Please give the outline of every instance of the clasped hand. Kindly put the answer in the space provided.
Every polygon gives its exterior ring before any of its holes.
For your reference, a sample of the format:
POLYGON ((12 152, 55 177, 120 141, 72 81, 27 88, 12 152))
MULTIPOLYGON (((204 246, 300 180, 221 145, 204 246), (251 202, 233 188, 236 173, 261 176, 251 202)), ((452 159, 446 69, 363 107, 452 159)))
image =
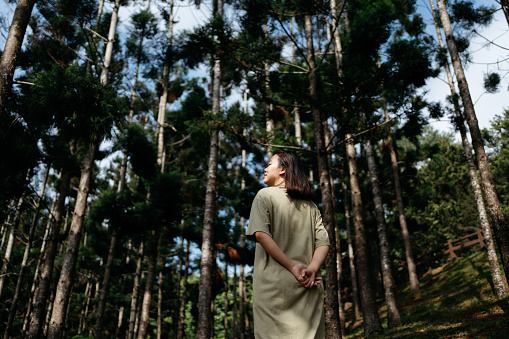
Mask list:
POLYGON ((302 286, 306 288, 311 288, 314 286, 318 285, 321 281, 322 277, 316 277, 316 272, 313 270, 308 268, 304 265, 300 264, 295 264, 297 265, 293 266, 291 271, 294 276, 301 285, 302 286))

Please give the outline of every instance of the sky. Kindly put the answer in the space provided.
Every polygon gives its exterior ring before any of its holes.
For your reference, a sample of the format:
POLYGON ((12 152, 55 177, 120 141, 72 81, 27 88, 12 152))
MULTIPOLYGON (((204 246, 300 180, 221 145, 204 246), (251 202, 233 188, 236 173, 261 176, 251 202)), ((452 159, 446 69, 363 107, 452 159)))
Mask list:
MULTIPOLYGON (((505 109, 509 108, 508 92, 509 88, 509 27, 501 9, 495 13, 493 23, 487 28, 479 28, 478 30, 483 37, 476 35, 472 36, 470 48, 471 63, 464 66, 466 75, 480 128, 490 128, 490 122, 494 116, 502 114, 505 109), (501 77, 501 84, 499 92, 494 94, 486 94, 483 87, 483 76, 489 72, 498 72, 501 77), (490 44, 488 40, 494 43, 490 44)), ((174 27, 176 31, 195 28, 205 23, 210 16, 211 10, 210 1, 203 1, 199 8, 189 4, 188 0, 176 1, 175 18, 177 22, 174 27)), ((444 72, 437 78, 428 80, 425 90, 428 92, 427 97, 430 101, 439 101, 445 103, 445 99, 450 92, 444 72)), ((433 127, 442 131, 455 132, 448 118, 443 119, 430 122, 433 127)), ((426 20, 430 20, 429 0, 417 0, 418 10, 426 20)), ((475 0, 476 4, 499 6, 495 1, 475 0)), ((429 32, 434 37, 436 33, 434 27, 430 25, 429 32)), ((124 9, 125 13, 132 10, 124 9)), ((460 140, 458 134, 456 139, 460 140)))
MULTIPOLYGON (((500 114, 509 107, 508 93, 509 89, 509 27, 501 9, 495 13, 493 23, 487 28, 480 28, 479 32, 483 37, 476 35, 472 36, 470 48, 471 63, 464 66, 467 80, 475 107, 477 117, 481 128, 488 128, 493 117, 500 114), (499 92, 494 94, 484 93, 483 78, 487 72, 498 72, 502 79, 499 92), (488 40, 494 43, 490 44, 488 40)), ((174 16, 176 21, 174 28, 177 32, 186 29, 192 29, 205 23, 211 15, 211 0, 202 1, 200 6, 196 7, 190 0, 175 0, 174 16)), ((428 92, 427 96, 428 100, 445 102, 445 98, 449 94, 449 88, 445 80, 445 74, 443 73, 437 78, 428 80, 425 90, 428 92)), ((121 7, 119 29, 124 32, 128 30, 129 17, 136 9, 135 7, 121 7)), ((432 121, 430 125, 439 130, 453 132, 453 127, 446 117, 439 121, 432 121)), ((417 0, 418 10, 427 21, 430 17, 429 0, 417 0)), ((6 24, 8 26, 12 17, 12 12, 8 7, 6 0, 0 4, 0 13, 8 18, 6 24)), ((499 6, 495 1, 475 0, 476 4, 499 6)), ((155 12, 158 11, 156 2, 152 1, 151 10, 155 12)), ((435 29, 430 25, 429 33, 435 36, 435 29)), ((111 4, 108 0, 105 6, 111 9, 111 4)), ((4 38, 0 38, 0 44, 4 44, 4 38)), ((11 9, 15 8, 15 4, 9 4, 11 9)), ((205 77, 207 72, 201 69, 205 77)), ((144 3, 137 6, 145 6, 144 3)))

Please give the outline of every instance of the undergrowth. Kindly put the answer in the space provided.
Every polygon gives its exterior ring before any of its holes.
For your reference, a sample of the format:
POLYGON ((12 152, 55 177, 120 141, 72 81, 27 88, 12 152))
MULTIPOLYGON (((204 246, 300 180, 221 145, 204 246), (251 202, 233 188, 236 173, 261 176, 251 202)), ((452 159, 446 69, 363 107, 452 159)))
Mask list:
MULTIPOLYGON (((509 297, 498 299, 494 297, 491 286, 492 282, 486 252, 479 252, 464 257, 440 267, 429 271, 420 277, 420 296, 416 297, 412 296, 408 284, 399 287, 397 291, 397 301, 403 325, 397 328, 387 329, 387 316, 385 303, 380 304, 379 313, 385 333, 384 338, 491 338, 496 339, 509 338, 509 297)), ((363 328, 362 319, 354 323, 351 311, 346 314, 347 338, 363 338, 363 328)))

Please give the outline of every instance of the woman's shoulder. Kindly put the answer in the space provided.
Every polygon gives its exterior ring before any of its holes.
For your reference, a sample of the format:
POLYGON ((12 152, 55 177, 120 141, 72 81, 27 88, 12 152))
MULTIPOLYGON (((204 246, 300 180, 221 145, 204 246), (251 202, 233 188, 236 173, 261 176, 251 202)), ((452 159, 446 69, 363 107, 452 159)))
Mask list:
POLYGON ((258 198, 262 198, 262 199, 271 197, 278 196, 286 195, 286 190, 284 186, 268 186, 270 187, 266 187, 259 190, 256 196, 258 198))

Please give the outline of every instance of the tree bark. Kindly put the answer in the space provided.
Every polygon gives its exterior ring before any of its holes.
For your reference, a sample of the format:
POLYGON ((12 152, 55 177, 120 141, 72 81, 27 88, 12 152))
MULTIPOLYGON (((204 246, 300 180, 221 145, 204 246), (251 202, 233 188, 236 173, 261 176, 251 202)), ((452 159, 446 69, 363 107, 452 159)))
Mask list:
POLYGON ((157 336, 156 334, 157 339, 161 339, 162 337, 162 304, 163 298, 162 293, 163 285, 163 276, 162 269, 159 273, 158 293, 157 314, 157 336))
POLYGON ((144 339, 148 336, 148 331, 151 301, 152 301, 152 289, 155 279, 156 273, 158 238, 158 232, 155 230, 151 230, 150 245, 148 251, 147 259, 148 263, 148 268, 145 288, 144 293, 142 306, 140 318, 140 322, 138 334, 138 339, 144 339))
POLYGON ((484 148, 484 144, 471 98, 469 89, 454 38, 449 16, 447 12, 444 0, 437 0, 438 8, 448 47, 457 81, 460 94, 463 103, 464 111, 469 128, 477 163, 477 167, 481 177, 482 186, 493 228, 506 278, 509 281, 509 226, 503 215, 487 157, 484 148))
POLYGON ((71 176, 68 171, 63 170, 61 176, 61 183, 53 221, 48 235, 47 246, 44 255, 44 261, 40 279, 34 294, 33 310, 30 316, 30 326, 27 334, 27 338, 32 339, 38 339, 40 336, 45 317, 46 306, 46 302, 50 289, 51 277, 53 270, 60 234, 60 230, 62 222, 62 218, 65 211, 65 202, 69 188, 71 176))
POLYGON ((346 150, 350 176, 351 196, 355 234, 357 269, 359 279, 360 291, 364 328, 364 338, 383 334, 383 329, 380 322, 376 304, 374 287, 371 283, 367 236, 362 214, 363 210, 361 194, 358 178, 357 161, 353 138, 351 134, 347 134, 346 150))
POLYGON ((121 4, 121 0, 115 0, 114 6, 111 18, 109 30, 108 35, 108 39, 104 55, 104 61, 102 67, 102 71, 100 76, 100 80, 103 85, 108 84, 108 79, 109 69, 112 59, 113 50, 118 19, 118 15, 121 4))
MULTIPOLYGON (((14 244, 16 236, 16 230, 18 226, 24 197, 25 196, 24 191, 18 201, 15 212, 15 215, 12 221, 10 229, 9 236, 7 243, 3 261, 2 268, 0 272, 0 296, 1 296, 7 275, 7 272, 9 268, 13 247, 14 249, 14 244)), ((26 181, 30 180, 28 175, 27 175, 26 181)))
POLYGON ((44 178, 41 184, 41 188, 38 200, 35 209, 35 214, 32 221, 29 231, 27 242, 24 253, 16 285, 14 294, 12 298, 11 305, 8 316, 6 327, 4 333, 4 339, 8 339, 10 336, 10 334, 17 309, 17 303, 20 296, 26 269, 28 265, 28 261, 31 249, 37 223, 39 216, 39 210, 43 199, 46 186, 48 178, 50 167, 48 166, 44 174, 44 178))
MULTIPOLYGON (((406 258, 412 294, 416 296, 420 293, 419 282, 417 272, 417 268, 413 258, 413 256, 409 233, 406 221, 403 200, 399 175, 397 156, 394 148, 394 144, 390 130, 389 124, 387 128, 388 136, 388 140, 387 142, 390 154, 395 191, 397 203, 400 227, 401 227, 405 251, 405 258, 406 258)), ((386 123, 390 120, 387 108, 384 101, 384 108, 386 123)))
MULTIPOLYGON (((475 166, 469 141, 468 141, 466 128, 464 123, 464 119, 459 104, 454 98, 456 98, 456 91, 453 78, 450 69, 449 61, 445 59, 444 68, 447 76, 448 82, 453 100, 457 127, 460 132, 463 147, 467 163, 468 171, 475 199, 485 243, 487 247, 488 260, 492 276, 495 297, 503 297, 507 292, 507 288, 502 275, 493 239, 491 228, 489 224, 488 217, 483 199, 481 186, 479 182, 475 166)), ((439 18, 435 18, 434 22, 437 33, 437 38, 441 48, 446 48, 441 35, 440 25, 438 23, 439 18)), ((431 9, 435 14, 435 8, 433 0, 430 0, 431 9)))
POLYGON ((319 103, 317 69, 314 61, 313 34, 312 18, 310 14, 305 14, 305 24, 306 41, 307 49, 308 78, 310 89, 311 110, 312 112, 317 155, 318 166, 322 198, 323 216, 323 222, 328 234, 330 241, 330 250, 325 262, 327 284, 325 301, 326 305, 325 311, 326 337, 329 339, 341 337, 341 332, 339 316, 338 303, 337 256, 335 241, 335 219, 330 181, 330 177, 327 152, 324 138, 321 112, 319 108, 319 103))
POLYGON ((229 325, 228 318, 229 304, 228 295, 229 291, 229 287, 228 264, 228 259, 226 259, 225 262, 225 283, 224 288, 225 286, 224 311, 224 338, 228 338, 229 325))
POLYGON ((344 203, 346 224, 347 236, 348 249, 349 263, 351 275, 352 293, 354 322, 361 318, 360 309, 360 303, 359 299, 358 286, 357 271, 355 263, 355 258, 353 244, 354 240, 352 236, 351 227, 351 218, 352 220, 350 205, 349 191, 347 185, 343 180, 342 186, 344 193, 344 203))
POLYGON ((91 143, 88 147, 87 153, 83 161, 79 186, 71 225, 66 246, 66 250, 58 283, 50 322, 48 329, 48 337, 53 339, 60 338, 64 329, 64 325, 65 315, 74 277, 74 273, 77 260, 85 213, 87 205, 87 200, 91 179, 94 161, 95 152, 97 145, 91 143))
POLYGON ((190 242, 186 241, 185 261, 184 268, 184 274, 182 278, 183 282, 182 285, 182 289, 180 302, 179 313, 179 317, 176 338, 180 339, 184 338, 185 318, 185 307, 187 303, 187 292, 188 280, 189 262, 190 246, 190 242))
POLYGON ((138 259, 137 259, 135 275, 134 279, 132 296, 131 303, 129 323, 128 339, 134 339, 135 335, 135 326, 136 314, 137 304, 139 292, 139 283, 141 271, 141 267, 143 255, 143 242, 141 242, 138 252, 138 259))
POLYGON ((25 316, 23 320, 23 332, 22 336, 26 337, 30 319, 31 314, 34 295, 37 285, 39 278, 39 273, 42 265, 43 259, 44 254, 50 231, 52 222, 52 216, 55 212, 57 196, 56 194, 53 198, 52 204, 47 219, 46 227, 41 246, 39 255, 34 274, 30 291, 30 296, 29 300, 27 304, 27 310, 25 316))
POLYGON ((111 279, 111 272, 115 255, 115 251, 118 237, 117 230, 113 229, 112 231, 110 245, 106 264, 103 279, 100 295, 96 318, 95 330, 94 338, 99 339, 103 337, 103 323, 106 306, 107 297, 110 283, 111 279))
MULTIPOLYGON (((219 148, 218 145, 219 140, 218 135, 218 130, 214 128, 211 135, 209 154, 206 191, 204 213, 204 223, 203 228, 201 252, 199 291, 198 301, 199 305, 198 325, 196 339, 211 339, 213 319, 211 310, 212 298, 212 281, 215 264, 214 233, 214 223, 216 211, 217 187, 218 159, 219 148)), ((212 95, 212 114, 218 115, 220 108, 221 70, 221 62, 217 55, 214 64, 212 95)), ((223 0, 218 0, 216 17, 223 18, 223 0)))
POLYGON ((369 171, 377 222, 381 261, 383 280, 387 308, 388 328, 399 327, 402 323, 397 304, 395 294, 395 284, 391 268, 389 237, 385 218, 385 214, 376 166, 373 147, 369 139, 365 141, 365 148, 369 171))
POLYGON ((9 95, 15 70, 15 64, 23 42, 26 31, 31 15, 34 6, 37 0, 19 0, 16 7, 8 35, 0 60, 0 117, 2 116, 5 109, 7 99, 9 95))

